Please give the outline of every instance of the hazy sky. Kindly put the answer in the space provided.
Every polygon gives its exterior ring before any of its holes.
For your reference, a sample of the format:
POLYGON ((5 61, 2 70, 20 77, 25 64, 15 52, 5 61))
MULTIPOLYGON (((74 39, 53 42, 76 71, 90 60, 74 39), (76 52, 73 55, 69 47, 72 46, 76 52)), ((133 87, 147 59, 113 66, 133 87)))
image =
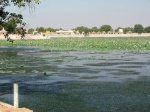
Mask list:
POLYGON ((68 29, 76 28, 74 27, 81 26, 93 27, 95 26, 100 27, 101 25, 108 24, 112 26, 113 28, 124 27, 128 27, 128 26, 132 27, 136 24, 141 24, 145 27, 146 26, 150 26, 150 0, 41 0, 41 4, 37 5, 34 11, 29 11, 29 9, 28 8, 22 9, 21 10, 17 8, 13 7, 9 7, 8 10, 15 11, 15 12, 23 14, 24 18, 24 20, 27 24, 28 29, 29 28, 34 28, 42 26, 46 28, 47 27, 68 29))

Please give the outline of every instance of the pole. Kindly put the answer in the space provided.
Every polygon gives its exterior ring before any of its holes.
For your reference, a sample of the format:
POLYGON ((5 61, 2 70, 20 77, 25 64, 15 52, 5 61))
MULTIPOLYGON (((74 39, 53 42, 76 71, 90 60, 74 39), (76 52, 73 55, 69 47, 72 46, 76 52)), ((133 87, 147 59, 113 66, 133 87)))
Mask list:
POLYGON ((14 93, 14 108, 18 108, 19 106, 19 98, 18 91, 19 93, 18 88, 18 83, 14 83, 13 85, 14 93))

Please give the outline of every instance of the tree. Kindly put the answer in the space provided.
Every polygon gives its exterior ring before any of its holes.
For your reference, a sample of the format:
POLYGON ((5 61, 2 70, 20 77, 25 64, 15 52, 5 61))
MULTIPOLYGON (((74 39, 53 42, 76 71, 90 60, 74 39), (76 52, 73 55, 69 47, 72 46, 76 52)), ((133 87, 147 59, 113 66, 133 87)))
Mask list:
POLYGON ((37 26, 36 30, 38 33, 45 32, 46 31, 44 27, 40 27, 38 28, 37 26))
POLYGON ((55 32, 59 30, 60 29, 49 28, 51 27, 45 29, 46 31, 55 32))
POLYGON ((33 34, 34 30, 35 29, 31 28, 29 30, 28 28, 28 33, 31 34, 33 34))
POLYGON ((93 27, 89 30, 92 32, 96 32, 100 31, 100 29, 96 27, 93 27))
POLYGON ((2 28, 4 27, 0 26, 0 30, 4 29, 2 28))
POLYGON ((3 26, 8 33, 16 33, 15 30, 15 29, 17 26, 16 20, 14 19, 9 20, 6 24, 3 25, 5 26, 3 26))
POLYGON ((150 33, 150 26, 146 27, 144 29, 145 34, 146 33, 150 33))
POLYGON ((39 27, 37 27, 36 29, 37 33, 39 31, 39 27))
POLYGON ((125 27, 127 28, 123 28, 124 33, 133 32, 134 32, 134 29, 131 27, 125 27))
POLYGON ((109 25, 102 25, 100 29, 102 30, 100 31, 104 31, 107 32, 112 30, 112 27, 109 25))
POLYGON ((52 32, 53 30, 53 29, 49 27, 50 28, 46 28, 46 31, 48 31, 52 32))
POLYGON ((134 25, 134 32, 140 34, 144 32, 144 29, 142 25, 141 24, 138 24, 134 25))
POLYGON ((25 23, 23 21, 23 16, 20 14, 13 13, 6 11, 6 7, 10 6, 12 4, 17 7, 23 7, 27 6, 32 7, 35 5, 33 4, 39 4, 40 1, 38 0, 0 0, 0 26, 4 28, 6 28, 4 29, 8 32, 5 36, 5 39, 6 37, 9 42, 10 38, 8 36, 9 33, 15 33, 16 30, 15 30, 18 25, 19 25, 21 26, 17 28, 17 30, 20 35, 20 32, 22 37, 23 37, 25 32, 24 29, 25 23))
POLYGON ((115 29, 115 32, 119 32, 119 29, 123 29, 121 27, 117 27, 119 28, 115 29))
POLYGON ((73 30, 78 31, 80 32, 78 33, 83 33, 84 31, 85 34, 89 33, 90 29, 87 27, 82 26, 78 27, 73 30))

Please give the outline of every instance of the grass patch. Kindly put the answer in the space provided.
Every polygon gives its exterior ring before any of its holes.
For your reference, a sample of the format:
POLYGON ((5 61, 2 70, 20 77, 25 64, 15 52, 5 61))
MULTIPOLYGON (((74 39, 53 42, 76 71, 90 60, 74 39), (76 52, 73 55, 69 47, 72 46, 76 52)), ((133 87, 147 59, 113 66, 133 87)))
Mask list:
MULTIPOLYGON (((13 46, 16 47, 20 47, 20 46, 24 47, 28 46, 33 47, 46 48, 46 49, 62 51, 63 50, 81 50, 102 51, 138 51, 149 51, 150 49, 150 38, 143 37, 121 38, 117 37, 115 38, 55 38, 39 40, 15 40, 13 46)), ((0 40, 0 46, 12 46, 12 44, 11 44, 5 40, 0 40)))

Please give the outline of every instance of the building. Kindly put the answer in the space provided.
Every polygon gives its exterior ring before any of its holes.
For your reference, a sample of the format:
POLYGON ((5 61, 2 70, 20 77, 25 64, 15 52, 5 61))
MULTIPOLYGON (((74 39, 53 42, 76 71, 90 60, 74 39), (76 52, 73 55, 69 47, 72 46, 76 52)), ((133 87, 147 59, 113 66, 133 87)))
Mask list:
POLYGON ((124 33, 123 29, 119 29, 118 32, 119 34, 123 34, 124 33))
POLYGON ((61 30, 57 31, 56 30, 56 34, 63 35, 75 35, 74 31, 70 30, 65 31, 61 30))

